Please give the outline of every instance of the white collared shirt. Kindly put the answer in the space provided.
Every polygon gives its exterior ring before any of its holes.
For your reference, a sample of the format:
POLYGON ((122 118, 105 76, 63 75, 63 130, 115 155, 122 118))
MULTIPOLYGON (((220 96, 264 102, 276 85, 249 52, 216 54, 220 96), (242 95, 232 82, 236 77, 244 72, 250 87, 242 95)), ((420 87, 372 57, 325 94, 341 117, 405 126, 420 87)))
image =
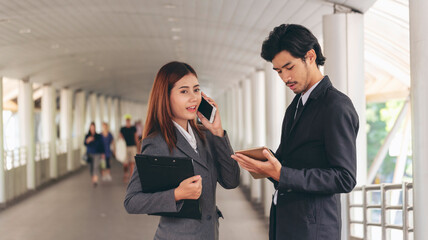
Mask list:
POLYGON ((196 153, 198 153, 197 148, 197 144, 196 139, 191 126, 189 122, 188 123, 188 131, 187 131, 177 123, 174 120, 173 122, 175 126, 183 136, 188 142, 192 148, 193 148, 196 153))
POLYGON ((302 93, 301 99, 302 97, 301 101, 302 99, 302 103, 304 106, 307 101, 311 93, 315 88, 322 80, 321 80, 319 81, 312 86, 308 91, 303 94, 302 93))
MULTIPOLYGON (((308 91, 301 95, 301 101, 304 106, 307 101, 311 93, 322 80, 321 80, 319 81, 312 86, 308 91)), ((273 202, 275 206, 277 203, 277 198, 278 190, 275 190, 274 195, 273 202)))

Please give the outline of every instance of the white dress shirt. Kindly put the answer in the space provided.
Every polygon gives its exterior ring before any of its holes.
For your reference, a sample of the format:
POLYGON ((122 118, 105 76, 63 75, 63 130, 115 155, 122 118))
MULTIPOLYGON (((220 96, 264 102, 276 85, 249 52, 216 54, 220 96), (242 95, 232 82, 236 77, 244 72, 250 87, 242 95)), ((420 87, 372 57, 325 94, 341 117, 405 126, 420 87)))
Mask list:
POLYGON ((173 122, 175 126, 183 136, 188 142, 192 148, 193 148, 196 153, 198 153, 197 148, 197 144, 196 139, 191 126, 189 122, 188 123, 188 131, 187 131, 177 123, 174 120, 173 122))

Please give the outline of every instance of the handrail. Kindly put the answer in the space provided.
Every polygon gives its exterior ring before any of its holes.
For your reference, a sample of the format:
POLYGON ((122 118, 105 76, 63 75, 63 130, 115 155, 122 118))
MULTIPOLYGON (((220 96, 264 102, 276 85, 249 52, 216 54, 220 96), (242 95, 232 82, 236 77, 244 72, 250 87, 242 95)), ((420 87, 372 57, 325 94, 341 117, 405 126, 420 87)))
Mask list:
MULTIPOLYGON (((409 203, 409 191, 413 189, 413 184, 405 182, 401 184, 383 184, 360 186, 355 188, 347 197, 348 207, 348 225, 350 230, 353 224, 363 225, 363 239, 368 239, 369 226, 381 227, 381 240, 387 240, 387 229, 393 229, 402 230, 403 234, 403 240, 409 240, 409 233, 413 232, 413 228, 409 225, 409 212, 413 210, 413 204, 409 203), (387 213, 391 210, 398 210, 402 211, 402 225, 391 224, 387 222, 387 213), (387 199, 387 193, 394 190, 401 190, 402 196, 402 205, 396 205, 396 203, 392 203, 388 204, 387 199), (367 210, 378 209, 381 211, 380 216, 381 214, 380 222, 371 222, 368 218, 367 210), (368 201, 368 194, 373 192, 380 192, 380 204, 373 204, 372 201, 368 201), (357 208, 362 209, 362 221, 354 218, 351 210, 357 208), (357 193, 361 193, 362 197, 357 202, 357 193), (356 203, 361 201, 361 204, 356 203)), ((350 234, 351 239, 359 239, 359 236, 352 236, 352 231, 350 234)))
POLYGON ((39 161, 45 159, 49 159, 50 155, 50 143, 48 142, 37 142, 35 145, 35 161, 39 161))
POLYGON ((6 170, 10 170, 17 167, 25 165, 27 161, 27 148, 25 147, 19 147, 14 149, 8 150, 4 150, 4 159, 5 159, 3 168, 6 170))

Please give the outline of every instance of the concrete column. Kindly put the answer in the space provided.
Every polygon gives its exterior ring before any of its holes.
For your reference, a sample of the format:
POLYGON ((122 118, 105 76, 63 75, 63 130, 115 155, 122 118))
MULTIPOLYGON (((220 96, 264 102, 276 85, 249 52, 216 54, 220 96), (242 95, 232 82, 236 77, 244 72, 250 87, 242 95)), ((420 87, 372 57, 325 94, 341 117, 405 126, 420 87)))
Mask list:
MULTIPOLYGON (((252 83, 252 102, 251 100, 253 110, 252 113, 253 125, 252 129, 253 133, 253 143, 254 147, 257 147, 266 145, 266 123, 265 112, 266 114, 265 105, 265 77, 264 70, 257 70, 252 76, 251 85, 252 83)), ((262 189, 263 183, 261 179, 253 179, 253 183, 251 189, 251 193, 252 199, 256 202, 261 202, 262 198, 263 188, 262 189)))
POLYGON ((86 92, 82 91, 80 91, 75 94, 76 101, 75 108, 75 121, 77 139, 79 148, 81 149, 80 154, 82 156, 86 150, 83 144, 84 140, 84 137, 86 133, 85 122, 86 116, 86 92))
POLYGON ((18 106, 19 117, 20 135, 20 144, 22 147, 26 147, 26 151, 27 177, 27 187, 30 191, 35 189, 35 162, 34 157, 35 153, 34 118, 34 110, 33 91, 32 84, 27 80, 24 81, 20 81, 19 85, 18 106))
POLYGON ((227 103, 225 99, 225 94, 224 92, 220 94, 219 93, 216 97, 215 95, 215 100, 217 103, 219 107, 219 109, 218 110, 221 117, 222 123, 223 128, 226 129, 226 114, 225 112, 227 107, 227 103))
POLYGON ((112 101, 112 109, 111 116, 112 122, 111 127, 111 131, 115 138, 117 139, 119 130, 120 130, 120 125, 119 106, 119 99, 117 98, 113 98, 112 101))
POLYGON ((236 102, 237 110, 236 108, 237 116, 237 121, 238 123, 236 131, 237 131, 237 138, 238 142, 237 149, 235 150, 243 149, 244 147, 244 128, 243 124, 244 118, 243 113, 244 115, 243 104, 243 95, 242 82, 239 82, 236 86, 237 89, 236 94, 236 102))
POLYGON ((60 138, 62 141, 66 141, 67 147, 67 171, 73 170, 73 155, 72 128, 73 112, 72 108, 73 102, 73 91, 69 89, 61 89, 60 94, 60 138))
MULTIPOLYGON (((96 123, 96 119, 97 103, 97 94, 95 93, 91 93, 89 96, 89 107, 88 109, 89 123, 94 122, 96 123)), ((101 126, 96 126, 96 131, 99 131, 100 127, 101 126)), ((85 127, 88 129, 89 129, 89 124, 85 127)))
POLYGON ((426 21, 428 17, 425 10, 428 9, 428 2, 424 0, 409 0, 410 18, 410 48, 411 78, 411 93, 412 115, 412 133, 413 139, 412 143, 413 157, 413 180, 414 184, 413 189, 414 209, 413 213, 414 217, 414 239, 425 239, 428 235, 428 229, 426 226, 426 219, 428 215, 428 191, 426 184, 428 181, 428 147, 428 125, 426 120, 428 117, 428 109, 426 105, 428 101, 428 83, 426 77, 428 74, 428 70, 427 66, 428 62, 428 34, 426 30, 426 21))
MULTIPOLYGON (((3 136, 3 117, 1 117, 0 120, 0 206, 4 205, 6 201, 6 196, 5 187, 6 189, 5 182, 5 175, 4 152, 3 145, 4 147, 3 136)), ((0 109, 3 110, 3 77, 0 77, 0 100, 1 98, 0 105, 0 109)))
MULTIPOLYGON (((242 80, 243 92, 242 96, 243 100, 243 107, 244 111, 243 116, 243 123, 244 127, 243 138, 244 136, 243 142, 244 148, 248 148, 252 147, 253 141, 253 136, 252 125, 253 127, 252 113, 253 109, 251 105, 252 94, 251 90, 252 88, 251 84, 251 80, 247 79, 243 79, 245 80, 242 80)), ((247 187, 251 187, 251 181, 252 177, 245 169, 242 173, 242 182, 243 186, 247 187)))
POLYGON ((237 102, 238 104, 237 98, 237 94, 238 92, 237 87, 234 83, 229 91, 231 99, 231 101, 229 102, 231 114, 231 119, 230 117, 231 123, 231 127, 229 133, 230 133, 231 141, 233 145, 233 149, 238 149, 239 142, 238 135, 239 137, 238 129, 238 125, 240 124, 238 121, 238 115, 237 111, 238 109, 237 102))
POLYGON ((57 130, 55 119, 57 110, 56 107, 56 89, 50 85, 46 85, 42 88, 43 93, 41 101, 41 112, 42 134, 42 142, 49 143, 50 155, 49 153, 50 159, 49 157, 50 178, 55 179, 58 177, 57 158, 56 148, 57 130))
POLYGON ((95 121, 94 119, 96 126, 96 132, 99 133, 102 131, 102 117, 103 111, 100 100, 101 95, 96 94, 95 99, 95 121))
MULTIPOLYGON (((367 155, 366 128, 365 130, 366 123, 365 110, 366 106, 364 88, 364 32, 363 25, 364 19, 362 14, 356 13, 338 13, 331 15, 327 15, 323 17, 324 52, 327 59, 324 70, 325 74, 329 76, 334 86, 341 91, 350 97, 359 116, 359 132, 357 138, 357 185, 365 185, 367 177, 367 155)), ((344 193, 341 198, 342 206, 342 238, 347 239, 349 232, 347 221, 347 207, 344 193)))
MULTIPOLYGON (((265 65, 265 74, 266 118, 266 143, 267 147, 271 149, 275 152, 277 149, 281 140, 282 124, 286 109, 286 93, 285 84, 278 75, 273 69, 272 63, 268 62, 265 65)), ((263 182, 265 191, 263 195, 264 209, 265 216, 268 217, 270 213, 271 201, 274 190, 273 184, 267 179, 264 179, 263 182)))
POLYGON ((365 112, 366 106, 364 88, 364 48, 363 15, 355 13, 339 14, 324 16, 324 32, 325 54, 327 58, 325 69, 325 73, 329 76, 335 87, 350 97, 359 116, 360 125, 357 140, 357 184, 362 185, 366 184, 367 173, 366 134, 365 126, 366 121, 365 112))
POLYGON ((110 129, 111 129, 112 120, 111 116, 112 110, 112 96, 111 98, 110 96, 106 98, 106 116, 105 120, 108 124, 110 129))
POLYGON ((98 98, 99 104, 100 124, 104 122, 108 122, 107 114, 106 103, 106 99, 104 95, 100 95, 98 98))
POLYGON ((114 104, 115 114, 114 112, 115 122, 115 138, 117 139, 119 136, 119 134, 121 126, 121 118, 122 120, 121 110, 120 105, 121 107, 121 100, 120 98, 116 98, 114 104))

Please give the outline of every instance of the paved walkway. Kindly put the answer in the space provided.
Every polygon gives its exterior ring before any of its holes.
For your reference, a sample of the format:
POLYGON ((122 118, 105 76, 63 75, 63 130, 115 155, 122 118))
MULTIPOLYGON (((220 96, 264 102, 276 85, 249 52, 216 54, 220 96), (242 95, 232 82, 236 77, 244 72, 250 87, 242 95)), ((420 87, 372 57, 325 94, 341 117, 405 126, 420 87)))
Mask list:
MULTIPOLYGON (((113 182, 103 182, 96 188, 92 187, 87 169, 79 172, 57 183, 42 190, 20 202, 0 212, 0 240, 113 240, 152 239, 158 223, 158 217, 143 215, 133 215, 127 214, 123 206, 123 200, 127 184, 122 183, 121 166, 114 162, 112 172, 113 182)), ((261 218, 246 199, 240 189, 230 190, 225 190, 219 186, 217 196, 217 204, 225 216, 225 219, 220 219, 220 240, 227 240, 243 239, 250 240, 263 240, 268 239, 268 230, 266 220, 261 218)))

